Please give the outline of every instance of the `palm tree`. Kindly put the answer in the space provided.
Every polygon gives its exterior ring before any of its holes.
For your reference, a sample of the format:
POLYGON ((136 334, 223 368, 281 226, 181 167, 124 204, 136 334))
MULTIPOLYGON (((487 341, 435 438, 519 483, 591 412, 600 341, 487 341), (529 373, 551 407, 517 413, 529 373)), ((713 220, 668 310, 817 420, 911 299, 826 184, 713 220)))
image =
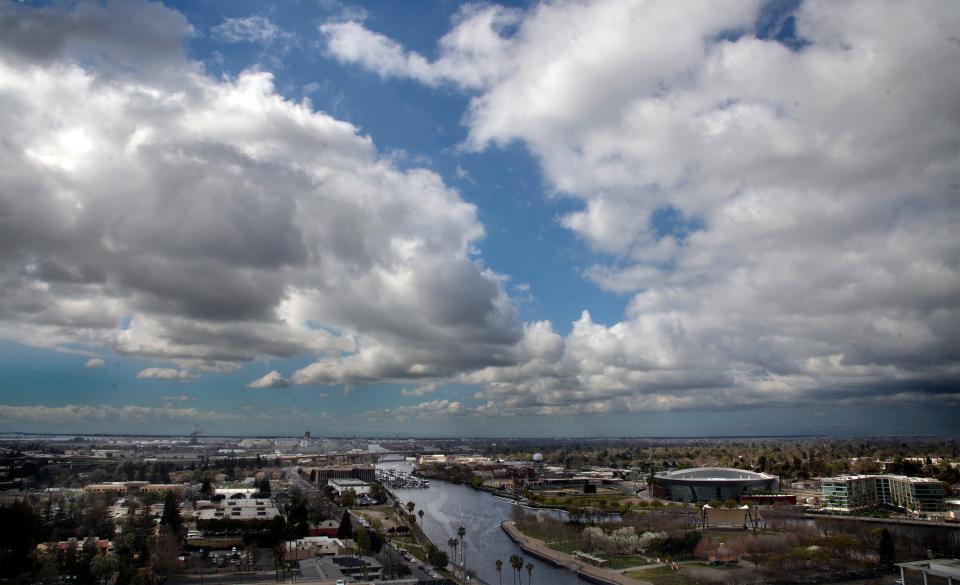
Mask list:
POLYGON ((424 511, 425 510, 421 509, 418 512, 418 516, 419 516, 421 523, 421 527, 423 524, 424 511))
POLYGON ((458 534, 460 541, 462 545, 461 550, 461 560, 460 565, 462 570, 465 572, 465 539, 464 539, 466 531, 465 527, 461 526, 458 529, 458 534))
POLYGON ((528 563, 527 562, 526 567, 528 574, 528 585, 531 585, 532 577, 532 572, 534 567, 532 563, 528 563))
POLYGON ((412 501, 408 501, 406 504, 406 507, 409 513, 412 514, 415 508, 416 504, 412 501))
POLYGON ((459 540, 455 538, 451 538, 448 543, 451 547, 453 551, 453 555, 452 556, 454 568, 456 571, 456 552, 459 545, 459 540))
POLYGON ((498 576, 499 585, 502 585, 502 571, 503 561, 499 559, 495 560, 495 565, 498 576))
POLYGON ((511 555, 509 561, 512 568, 513 569, 514 585, 516 585, 516 580, 518 575, 520 575, 520 572, 523 567, 523 560, 517 555, 511 555))

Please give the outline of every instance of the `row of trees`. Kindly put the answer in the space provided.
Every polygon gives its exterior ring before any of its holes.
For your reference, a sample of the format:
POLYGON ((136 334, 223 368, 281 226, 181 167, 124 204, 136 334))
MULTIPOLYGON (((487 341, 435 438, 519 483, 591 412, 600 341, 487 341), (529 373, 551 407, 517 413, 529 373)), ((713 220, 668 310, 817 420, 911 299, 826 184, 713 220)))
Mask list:
MULTIPOLYGON (((524 560, 518 555, 511 555, 508 560, 510 566, 512 570, 513 584, 516 585, 519 578, 520 585, 522 585, 522 572, 525 566, 528 577, 527 585, 532 585, 532 576, 534 565, 528 562, 524 566, 524 560)), ((502 585, 502 573, 504 562, 498 558, 495 562, 495 568, 498 575, 499 584, 502 585)))
POLYGON ((638 552, 644 552, 649 549, 659 540, 663 540, 668 536, 666 532, 646 532, 638 534, 632 526, 615 529, 609 532, 597 526, 591 526, 584 529, 582 533, 582 539, 585 548, 592 552, 601 552, 616 555, 629 555, 638 552))

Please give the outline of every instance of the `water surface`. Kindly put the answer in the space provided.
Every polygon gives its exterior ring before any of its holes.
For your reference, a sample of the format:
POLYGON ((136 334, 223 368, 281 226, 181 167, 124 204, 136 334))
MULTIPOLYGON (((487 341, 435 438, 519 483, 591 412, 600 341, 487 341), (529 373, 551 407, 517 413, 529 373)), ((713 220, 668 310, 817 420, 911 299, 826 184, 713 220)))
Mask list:
MULTIPOLYGON (((503 560, 502 583, 510 585, 514 583, 508 560, 512 554, 519 554, 524 560, 524 564, 533 563, 532 583, 542 585, 582 585, 587 582, 580 579, 568 571, 551 566, 523 553, 517 545, 510 540, 500 527, 500 522, 511 519, 511 509, 514 505, 491 495, 465 486, 432 480, 430 489, 391 489, 402 501, 414 501, 417 510, 423 509, 425 514, 421 524, 426 534, 439 547, 451 555, 446 543, 451 537, 457 537, 458 526, 466 527, 466 566, 484 581, 492 585, 500 585, 494 562, 498 559, 503 560)), ((406 462, 385 462, 378 465, 408 471, 412 468, 406 462)), ((525 568, 522 575, 523 585, 527 584, 528 576, 525 568)))

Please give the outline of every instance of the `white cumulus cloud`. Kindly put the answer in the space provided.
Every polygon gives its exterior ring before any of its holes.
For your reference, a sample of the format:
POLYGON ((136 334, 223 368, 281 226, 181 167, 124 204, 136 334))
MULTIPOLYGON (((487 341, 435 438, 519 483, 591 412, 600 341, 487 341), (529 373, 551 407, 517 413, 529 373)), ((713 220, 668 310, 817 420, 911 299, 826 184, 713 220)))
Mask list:
POLYGON ((254 380, 247 385, 248 388, 255 388, 259 389, 266 388, 285 388, 289 386, 289 381, 278 372, 274 370, 255 380, 254 380))
POLYGON ((789 45, 756 34, 760 2, 655 3, 611 1, 537 3, 521 14, 489 5, 460 13, 431 61, 356 22, 325 25, 328 51, 337 59, 388 77, 408 77, 432 86, 447 82, 471 94, 465 147, 478 150, 520 142, 538 159, 550 189, 581 204, 560 220, 601 258, 582 272, 600 287, 631 297, 621 322, 598 324, 586 312, 563 337, 548 322, 528 326, 515 363, 463 372, 456 380, 479 386, 480 413, 597 413, 819 401, 952 400, 960 370, 960 274, 958 270, 960 153, 960 73, 954 64, 960 54, 946 31, 960 29, 960 13, 950 1, 925 2, 923 10, 897 2, 804 2, 795 12, 797 40, 789 45))
POLYGON ((227 18, 220 24, 212 28, 211 31, 215 37, 221 40, 233 43, 247 42, 261 44, 269 46, 279 41, 288 42, 293 40, 294 35, 282 29, 268 18, 259 15, 236 18, 227 18))
POLYGON ((101 358, 89 358, 85 363, 84 367, 87 368, 97 369, 98 368, 105 368, 106 364, 105 360, 101 358))
POLYGON ((174 380, 185 381, 197 377, 186 370, 180 370, 173 368, 164 368, 155 367, 142 370, 137 374, 137 378, 144 379, 151 379, 174 380))

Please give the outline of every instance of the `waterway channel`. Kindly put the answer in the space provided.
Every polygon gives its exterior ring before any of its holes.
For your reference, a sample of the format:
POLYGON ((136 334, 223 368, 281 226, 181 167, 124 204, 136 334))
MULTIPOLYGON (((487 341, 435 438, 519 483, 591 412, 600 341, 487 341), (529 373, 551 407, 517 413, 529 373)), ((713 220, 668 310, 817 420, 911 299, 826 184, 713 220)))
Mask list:
MULTIPOLYGON (((514 584, 509 561, 510 555, 519 554, 524 560, 524 565, 531 563, 534 567, 532 574, 532 583, 542 585, 582 585, 587 582, 567 571, 544 563, 523 553, 507 536, 500 527, 501 522, 511 518, 512 503, 471 488, 446 482, 432 480, 429 489, 409 489, 399 488, 391 490, 403 501, 414 501, 417 510, 425 510, 421 525, 428 537, 440 548, 451 554, 447 541, 453 537, 457 537, 457 529, 461 526, 466 527, 466 567, 490 585, 499 585, 500 581, 495 568, 495 560, 503 560, 502 583, 514 584)), ((405 462, 381 462, 378 466, 411 471, 411 465, 405 462)), ((527 583, 528 574, 525 568, 522 573, 523 583, 527 583)))

